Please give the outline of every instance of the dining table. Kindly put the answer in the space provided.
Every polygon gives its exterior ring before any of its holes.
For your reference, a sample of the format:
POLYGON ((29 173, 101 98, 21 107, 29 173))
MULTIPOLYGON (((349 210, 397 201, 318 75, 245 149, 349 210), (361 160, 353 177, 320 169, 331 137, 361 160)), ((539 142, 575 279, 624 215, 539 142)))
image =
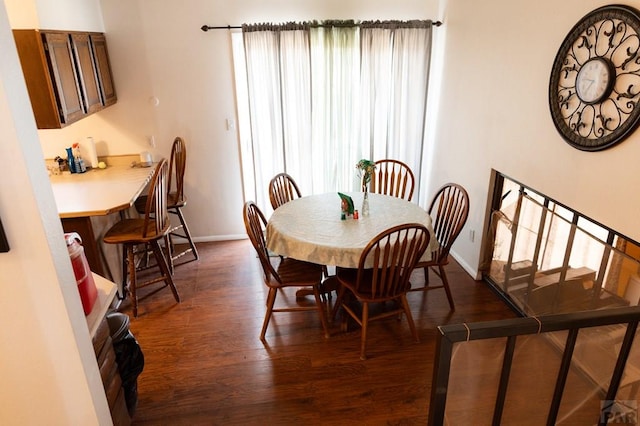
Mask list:
MULTIPOLYGON (((266 238, 267 248, 275 254, 324 265, 351 268, 358 268, 360 257, 368 243, 378 234, 394 226, 409 223, 419 223, 427 227, 431 235, 430 243, 420 261, 431 261, 431 252, 438 248, 429 214, 418 204, 396 197, 369 192, 369 215, 358 214, 357 220, 352 216, 341 219, 342 208, 339 193, 333 192, 306 196, 292 200, 275 209, 268 221, 266 228, 266 238)), ((345 194, 351 197, 355 208, 360 209, 364 197, 363 192, 351 192, 345 194)))
MULTIPOLYGON (((146 187, 153 175, 155 167, 143 167, 126 164, 115 164, 102 169, 96 168, 83 173, 67 173, 50 175, 50 180, 59 216, 61 220, 64 232, 77 232, 81 237, 85 255, 92 271, 117 283, 121 283, 121 255, 120 250, 114 253, 107 253, 102 240, 103 233, 127 211, 146 187)), ((121 295, 123 289, 119 289, 121 295)))

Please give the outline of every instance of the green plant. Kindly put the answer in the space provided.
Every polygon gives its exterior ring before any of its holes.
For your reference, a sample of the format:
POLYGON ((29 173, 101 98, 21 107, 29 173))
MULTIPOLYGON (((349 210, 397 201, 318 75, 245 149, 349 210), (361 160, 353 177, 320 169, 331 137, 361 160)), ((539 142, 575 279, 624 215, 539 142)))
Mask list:
POLYGON ((363 190, 367 184, 371 181, 371 178, 376 169, 376 165, 373 161, 365 159, 360 159, 356 165, 356 167, 358 170, 358 176, 361 180, 362 188, 363 186, 363 190))

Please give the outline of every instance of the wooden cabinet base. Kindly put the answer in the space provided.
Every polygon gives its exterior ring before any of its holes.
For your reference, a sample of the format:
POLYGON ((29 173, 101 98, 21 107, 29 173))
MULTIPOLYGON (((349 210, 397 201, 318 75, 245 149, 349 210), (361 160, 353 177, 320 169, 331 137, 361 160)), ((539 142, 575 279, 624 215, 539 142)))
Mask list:
POLYGON ((105 316, 99 325, 93 340, 93 344, 101 376, 114 425, 118 426, 122 425, 127 426, 131 424, 131 419, 128 412, 124 395, 124 390, 119 372, 108 324, 105 316))

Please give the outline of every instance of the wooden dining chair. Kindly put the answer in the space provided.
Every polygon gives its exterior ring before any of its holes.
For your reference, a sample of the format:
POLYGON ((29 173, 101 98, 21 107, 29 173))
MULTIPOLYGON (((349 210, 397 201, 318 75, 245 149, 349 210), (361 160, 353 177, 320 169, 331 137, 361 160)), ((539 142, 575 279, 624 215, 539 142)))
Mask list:
POLYGON ((314 310, 318 311, 324 332, 325 338, 329 338, 329 332, 325 310, 326 308, 321 296, 322 288, 323 266, 290 258, 270 257, 266 246, 265 231, 267 222, 263 213, 252 200, 244 204, 243 215, 246 231, 252 244, 258 255, 264 274, 264 281, 269 289, 267 300, 267 308, 260 336, 261 341, 265 341, 265 336, 272 314, 276 312, 293 312, 314 310), (307 287, 312 290, 315 300, 315 306, 293 306, 275 307, 276 297, 279 290, 288 287, 307 287), (271 262, 277 262, 276 266, 271 262))
POLYGON ((430 239, 430 234, 426 227, 416 222, 393 227, 379 234, 368 243, 361 255, 357 269, 336 267, 336 276, 339 284, 338 295, 332 314, 332 320, 340 307, 362 327, 361 337, 360 358, 366 360, 366 342, 369 321, 405 314, 414 339, 419 340, 406 295, 411 286, 409 279, 416 264, 428 246, 430 239), (371 316, 369 308, 371 303, 397 301, 396 307, 371 316), (358 310, 345 301, 347 292, 355 297, 361 306, 358 310))
MULTIPOLYGON (((189 253, 194 257, 188 261, 197 261, 199 257, 197 249, 190 232, 181 208, 186 207, 187 201, 184 190, 184 177, 186 169, 186 159, 187 153, 185 141, 180 137, 176 137, 172 145, 169 166, 169 171, 167 187, 167 208, 169 213, 175 215, 178 219, 178 223, 170 227, 168 234, 168 245, 166 248, 170 268, 172 273, 177 260, 189 253), (188 243, 188 247, 178 252, 175 251, 174 237, 180 238, 184 240, 188 243)), ((136 200, 135 205, 136 209, 140 215, 144 213, 147 200, 145 196, 141 196, 136 200)))
POLYGON ((286 203, 296 198, 301 198, 301 193, 294 179, 288 173, 279 173, 270 180, 269 187, 269 196, 272 207, 274 210, 286 203))
POLYGON ((171 272, 163 251, 160 246, 159 242, 167 237, 170 227, 170 223, 167 208, 167 188, 168 162, 164 158, 157 165, 149 186, 144 214, 142 217, 130 218, 123 218, 109 229, 103 237, 103 241, 108 244, 121 244, 123 248, 123 289, 128 289, 132 299, 134 317, 138 316, 138 289, 160 282, 164 282, 164 286, 157 288, 145 297, 154 293, 165 287, 170 287, 176 302, 180 302, 180 297, 172 279, 171 272), (154 277, 142 282, 138 282, 136 274, 136 247, 141 245, 150 247, 161 275, 154 277), (127 275, 129 280, 129 284, 127 287, 127 275))
MULTIPOLYGON (((288 174, 283 172, 278 174, 272 178, 269 184, 269 196, 272 207, 275 210, 282 205, 294 199, 301 197, 301 193, 294 179, 288 174)), ((324 265, 323 269, 325 276, 328 276, 328 271, 326 265, 324 265)), ((331 301, 331 292, 328 292, 327 296, 331 301)), ((303 291, 299 294, 306 295, 306 291, 303 291)), ((323 300, 325 295, 323 293, 323 300)))
POLYGON ((414 190, 415 180, 414 175, 410 167, 401 161, 390 159, 383 159, 375 162, 376 168, 370 183, 370 192, 393 196, 398 198, 402 198, 411 201, 414 190))
POLYGON ((431 202, 428 212, 432 218, 432 223, 435 237, 438 243, 437 249, 432 252, 431 261, 421 262, 416 265, 417 268, 424 268, 425 280, 425 286, 413 288, 410 291, 426 291, 434 289, 444 288, 451 310, 455 309, 454 302, 444 267, 449 263, 449 253, 452 246, 459 235, 467 220, 469 211, 469 199, 467 191, 460 184, 447 183, 438 190, 431 202), (440 277, 442 285, 431 286, 429 280, 429 268, 440 277))

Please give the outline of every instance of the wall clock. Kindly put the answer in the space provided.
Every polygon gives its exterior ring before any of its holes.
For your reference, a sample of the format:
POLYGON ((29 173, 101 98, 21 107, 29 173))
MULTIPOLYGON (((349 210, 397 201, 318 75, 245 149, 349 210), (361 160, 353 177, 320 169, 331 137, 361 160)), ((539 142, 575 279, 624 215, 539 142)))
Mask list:
POLYGON ((621 5, 609 5, 597 9, 584 16, 570 31, 561 45, 554 61, 549 84, 549 103, 553 122, 559 133, 571 146, 584 151, 598 151, 608 148, 628 137, 640 121, 640 25, 640 14, 632 7, 621 5))

